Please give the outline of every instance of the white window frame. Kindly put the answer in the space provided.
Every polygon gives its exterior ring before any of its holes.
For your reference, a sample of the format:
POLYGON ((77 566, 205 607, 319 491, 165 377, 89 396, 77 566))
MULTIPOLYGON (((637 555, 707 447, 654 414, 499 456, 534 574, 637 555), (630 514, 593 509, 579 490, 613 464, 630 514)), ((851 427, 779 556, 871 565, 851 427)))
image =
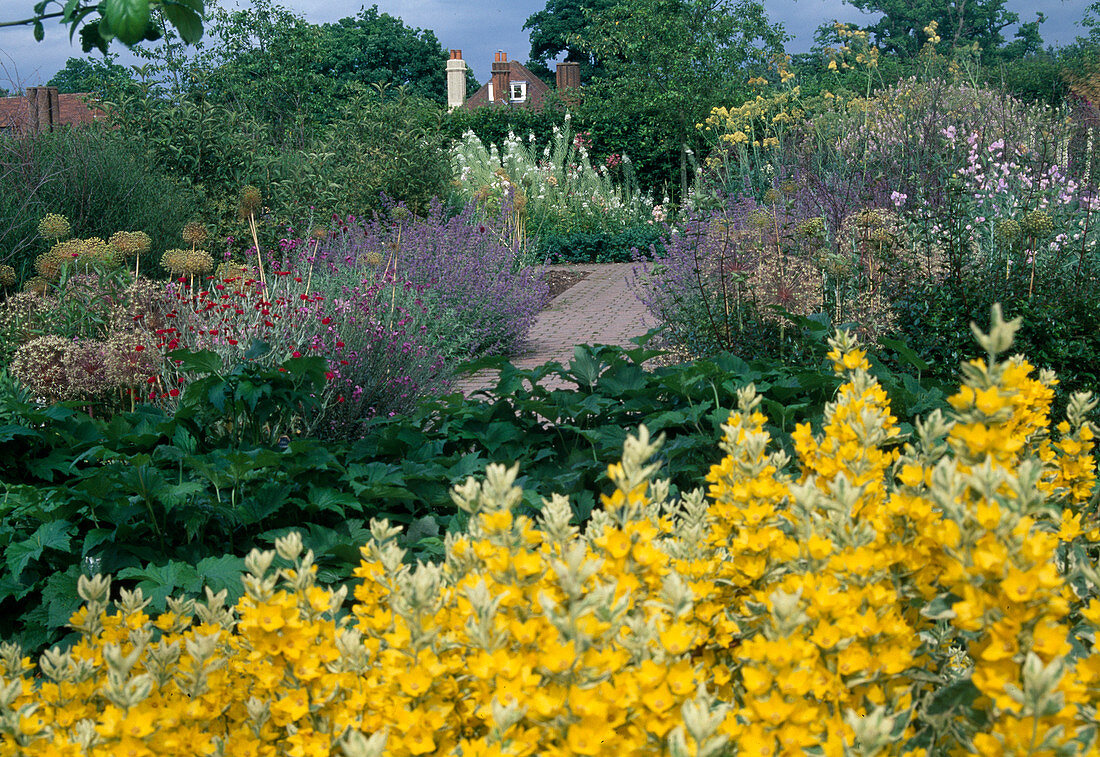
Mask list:
POLYGON ((528 82, 524 80, 514 80, 510 82, 510 91, 509 93, 511 102, 524 102, 527 98, 527 86, 528 82))

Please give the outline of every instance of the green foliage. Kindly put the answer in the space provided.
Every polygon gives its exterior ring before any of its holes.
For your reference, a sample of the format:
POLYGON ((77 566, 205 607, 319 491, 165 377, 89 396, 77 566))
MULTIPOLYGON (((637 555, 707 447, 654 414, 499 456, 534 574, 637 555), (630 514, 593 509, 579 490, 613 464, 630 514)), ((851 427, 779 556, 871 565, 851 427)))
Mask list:
POLYGON ((866 13, 882 13, 882 18, 864 28, 874 34, 876 44, 886 52, 905 58, 914 58, 928 37, 924 30, 934 21, 938 27, 937 32, 947 47, 951 49, 977 44, 985 55, 1014 58, 1038 51, 1043 45, 1037 29, 1044 19, 1039 13, 1036 21, 1020 24, 1013 42, 1007 45, 1002 33, 1005 28, 1019 23, 1019 15, 1005 9, 1006 0, 973 0, 967 3, 949 4, 928 0, 846 0, 853 6, 866 13))
POLYGON ((786 35, 768 20, 762 4, 753 0, 661 0, 646 4, 620 2, 602 10, 590 10, 582 47, 600 60, 605 73, 585 85, 577 112, 578 128, 590 131, 595 153, 624 152, 632 157, 640 184, 649 191, 662 191, 674 197, 686 194, 689 182, 689 160, 684 146, 697 149, 702 147, 695 125, 704 120, 715 102, 735 102, 747 95, 746 80, 781 52, 786 35))
MULTIPOLYGON (((442 554, 442 531, 461 529, 465 521, 448 496, 450 487, 483 470, 489 462, 520 461, 526 506, 538 510, 542 497, 557 491, 569 496, 580 523, 596 505, 593 492, 603 488, 608 464, 619 459, 626 430, 641 422, 668 437, 660 453, 676 489, 693 488, 719 456, 712 442, 736 401, 736 389, 751 381, 762 395, 774 435, 786 445, 796 422, 816 422, 840 382, 828 366, 794 369, 746 363, 732 356, 646 371, 642 364, 659 353, 644 347, 578 347, 570 365, 550 364, 525 371, 497 359, 500 375, 491 393, 508 401, 450 395, 405 416, 374 419, 361 440, 350 446, 328 445, 292 435, 278 444, 270 430, 282 425, 280 405, 308 411, 318 377, 310 360, 290 360, 279 369, 247 366, 225 374, 208 355, 178 355, 189 368, 213 372, 188 386, 179 411, 173 417, 147 406, 108 420, 96 420, 63 405, 38 408, 0 373, 0 555, 8 568, 0 585, 0 634, 35 649, 59 641, 74 604, 76 578, 82 573, 114 573, 154 597, 154 609, 162 609, 166 595, 196 592, 204 579, 239 595, 237 555, 296 528, 319 557, 320 579, 329 584, 347 580, 359 560, 358 545, 367 539, 364 523, 377 516, 411 527, 404 539, 412 558, 431 559, 442 554), (556 375, 578 388, 549 390, 537 383, 556 375), (232 422, 248 411, 257 414, 245 427, 232 422)), ((875 367, 902 422, 941 404, 942 394, 907 375, 875 367)))
POLYGON ((65 67, 56 74, 48 81, 46 85, 57 87, 60 93, 92 93, 101 96, 107 93, 113 94, 134 87, 136 83, 129 69, 116 63, 117 56, 109 54, 102 57, 76 58, 72 57, 67 60, 65 67))
POLYGON ((599 61, 583 45, 581 41, 585 36, 591 14, 607 11, 617 0, 547 0, 545 8, 529 16, 522 27, 530 32, 531 49, 530 56, 532 61, 545 65, 562 53, 566 53, 565 60, 578 62, 582 81, 587 82, 601 71, 599 61))
POLYGON ((260 0, 246 10, 229 11, 221 7, 213 8, 210 35, 214 44, 197 56, 194 62, 199 74, 195 93, 237 115, 252 119, 270 129, 275 142, 303 145, 332 110, 339 98, 340 82, 323 72, 326 44, 320 27, 268 0, 260 0))
MULTIPOLYGON (((378 6, 360 9, 359 15, 321 26, 324 46, 324 55, 321 72, 341 83, 380 84, 406 88, 411 94, 431 100, 441 105, 446 104, 446 84, 443 72, 448 55, 432 31, 407 27, 399 18, 378 11, 378 6)), ((477 83, 469 69, 467 75, 467 89, 471 92, 477 90, 477 83)))
POLYGON ((1001 302, 1007 317, 1023 317, 1023 326, 1016 335, 1015 347, 1035 364, 1050 368, 1057 374, 1056 401, 1061 407, 1073 392, 1100 390, 1100 293, 1094 283, 1084 280, 1062 281, 1041 277, 1034 293, 1029 298, 1026 268, 1022 275, 1015 276, 1008 286, 970 271, 966 277, 947 286, 923 286, 907 291, 895 301, 903 338, 929 365, 933 374, 947 381, 953 372, 947 368, 975 356, 968 326, 970 322, 979 322, 993 302, 1001 302))
POLYGON ((44 243, 37 238, 37 224, 49 212, 64 214, 82 237, 98 236, 105 239, 117 230, 144 231, 153 238, 154 254, 175 245, 182 227, 201 206, 200 197, 147 159, 141 144, 124 131, 96 126, 20 137, 0 137, 0 177, 6 189, 0 196, 0 216, 6 220, 0 228, 0 261, 13 266, 21 277, 29 273, 35 256, 45 250, 44 243))
POLYGON ((192 44, 198 42, 203 33, 204 0, 39 0, 33 7, 33 15, 23 19, 2 22, 0 26, 32 26, 35 39, 41 42, 45 33, 43 21, 59 18, 62 24, 70 26, 70 39, 79 32, 83 51, 88 53, 94 48, 106 53, 111 42, 116 40, 130 47, 142 41, 154 41, 160 38, 166 25, 174 27, 185 43, 192 44))
POLYGON ((298 432, 306 419, 315 417, 320 408, 320 393, 324 386, 327 362, 321 357, 291 358, 274 370, 259 362, 272 351, 268 345, 256 341, 244 356, 244 361, 225 366, 221 357, 213 351, 190 352, 179 351, 168 354, 171 359, 179 361, 180 370, 185 373, 197 373, 203 376, 188 385, 176 414, 176 421, 186 423, 192 434, 233 447, 275 446, 282 437, 298 432))
POLYGON ((377 85, 345 102, 319 148, 324 154, 324 159, 317 167, 318 175, 335 187, 335 210, 360 216, 381 208, 382 196, 407 203, 416 213, 425 210, 432 198, 445 196, 452 174, 441 125, 442 109, 435 102, 414 94, 404 88, 393 90, 377 85))
POLYGON ((537 144, 547 144, 552 140, 554 127, 564 128, 564 110, 556 107, 545 107, 540 110, 524 108, 497 108, 483 107, 471 109, 458 108, 444 115, 442 126, 447 137, 453 143, 460 141, 466 132, 471 131, 485 144, 503 144, 511 133, 525 138, 533 134, 537 144))
POLYGON ((596 233, 586 232, 564 233, 544 232, 535 239, 536 260, 548 260, 554 263, 622 263, 634 260, 638 251, 646 252, 655 246, 660 251, 663 229, 652 225, 632 226, 617 233, 596 233))

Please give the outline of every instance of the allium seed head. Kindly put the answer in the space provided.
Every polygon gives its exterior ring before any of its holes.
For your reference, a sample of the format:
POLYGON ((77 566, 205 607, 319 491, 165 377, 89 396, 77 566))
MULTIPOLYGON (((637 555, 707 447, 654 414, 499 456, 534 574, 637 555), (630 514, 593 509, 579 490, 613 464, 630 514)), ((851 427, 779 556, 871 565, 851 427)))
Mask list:
POLYGON ((41 276, 36 276, 26 280, 23 285, 21 292, 36 296, 41 296, 46 294, 50 287, 50 282, 41 276))
POLYGON ((132 387, 145 383, 148 379, 159 375, 163 364, 163 358, 154 340, 144 333, 135 331, 120 331, 112 334, 105 344, 104 351, 107 377, 114 386, 132 387))
POLYGON ((0 287, 12 287, 16 282, 16 272, 12 266, 4 264, 0 264, 0 287))
POLYGON ((180 249, 169 249, 164 252, 160 262, 161 266, 173 274, 178 275, 184 275, 187 271, 187 257, 191 251, 180 249))
POLYGON ((67 354, 66 375, 68 386, 68 394, 69 398, 87 400, 102 396, 115 387, 108 377, 104 359, 106 345, 101 341, 89 340, 72 344, 67 354))
POLYGON ((245 219, 259 211, 262 205, 262 196, 259 189, 252 185, 247 185, 241 191, 239 197, 239 214, 242 219, 245 219))
POLYGON ((48 213, 40 222, 38 228, 39 235, 44 239, 51 240, 66 239, 71 233, 71 226, 68 220, 65 216, 53 213, 48 213))
POLYGON ((97 264, 108 266, 118 265, 121 261, 118 252, 106 241, 98 237, 93 237, 81 241, 79 260, 86 265, 97 264))
POLYGON ((144 232, 130 232, 120 231, 110 236, 109 243, 122 258, 132 258, 148 252, 151 247, 152 241, 149 235, 144 232))
POLYGON ((21 346, 15 353, 9 366, 12 376, 37 397, 50 402, 62 400, 69 394, 69 385, 66 368, 71 342, 59 336, 49 335, 36 338, 21 346))
POLYGON ((209 237, 208 231, 205 225, 199 222, 193 221, 188 223, 183 227, 182 234, 182 239, 186 244, 195 245, 199 245, 206 241, 209 237))
POLYGON ((213 269, 214 265, 213 259, 209 252, 202 250, 185 251, 183 263, 185 272, 190 275, 202 275, 210 273, 213 269))
POLYGON ((1019 239, 1022 233, 1022 228, 1020 223, 1013 218, 999 220, 994 227, 994 235, 998 240, 1006 243, 1010 243, 1019 239))
POLYGON ((1022 225, 1027 232, 1037 236, 1045 236, 1051 233, 1054 227, 1053 220, 1050 214, 1044 210, 1037 209, 1029 212, 1025 215, 1022 225))

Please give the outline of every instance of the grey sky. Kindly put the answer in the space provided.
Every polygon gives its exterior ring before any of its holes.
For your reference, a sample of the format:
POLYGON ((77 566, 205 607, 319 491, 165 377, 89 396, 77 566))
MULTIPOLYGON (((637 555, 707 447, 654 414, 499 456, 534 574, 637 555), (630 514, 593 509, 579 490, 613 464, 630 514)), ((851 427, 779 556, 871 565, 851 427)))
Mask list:
MULTIPOLYGON (((433 30, 444 48, 459 48, 479 81, 487 80, 494 51, 503 49, 512 59, 527 60, 530 49, 528 35, 522 28, 527 17, 545 7, 545 0, 514 0, 510 2, 483 3, 472 0, 376 0, 380 10, 402 19, 409 26, 433 30)), ((45 41, 35 43, 30 27, 0 28, 0 85, 10 89, 43 84, 65 65, 66 58, 82 56, 78 39, 70 46, 67 28, 47 21, 45 41)), ((861 23, 862 14, 840 0, 764 0, 772 20, 780 22, 795 39, 788 48, 792 52, 803 52, 810 46, 815 28, 833 19, 861 23)), ((1046 44, 1065 44, 1081 33, 1080 21, 1091 0, 1008 0, 1007 6, 1029 22, 1039 10, 1048 16, 1041 29, 1046 44)), ((316 24, 355 15, 361 6, 375 4, 370 0, 282 0, 281 4, 316 24)), ((29 16, 33 0, 0 0, 0 20, 5 21, 29 16)), ((123 53, 120 60, 124 65, 137 61, 119 45, 112 50, 123 53)), ((249 6, 247 0, 228 0, 227 5, 249 6)))

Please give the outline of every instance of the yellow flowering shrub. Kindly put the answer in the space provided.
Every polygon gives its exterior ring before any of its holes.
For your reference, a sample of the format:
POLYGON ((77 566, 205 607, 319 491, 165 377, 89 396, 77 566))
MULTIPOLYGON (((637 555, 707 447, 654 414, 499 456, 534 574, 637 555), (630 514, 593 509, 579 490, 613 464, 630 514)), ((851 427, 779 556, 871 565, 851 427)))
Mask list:
POLYGON ((1100 605, 1091 595, 1100 579, 1089 558, 1096 528, 1094 437, 1088 397, 1074 397, 1065 422, 1050 428, 1053 375, 1035 372, 1022 358, 1001 359, 1018 324, 1003 322, 997 310, 989 334, 976 333, 987 357, 967 364, 950 413, 934 412, 905 436, 853 336, 837 334, 830 357, 846 381, 825 412, 820 432, 800 425, 793 437, 796 461, 773 449, 753 387, 742 389, 720 442, 727 456, 707 476, 707 487, 673 502, 652 458, 659 446, 642 427, 607 474, 615 486, 581 534, 564 497, 551 498, 536 521, 518 513, 517 470, 492 465, 482 483, 471 479, 453 491, 454 503, 471 516, 468 533, 448 535, 444 563, 408 565, 390 524, 374 521, 348 612, 346 591, 318 586, 312 557, 296 534, 246 558, 245 595, 234 608, 209 591, 205 601, 171 600, 168 613, 150 619, 139 591, 110 602, 108 578, 82 578, 78 589, 86 604, 70 621, 81 637, 69 650, 51 649, 34 666, 14 644, 0 648, 0 755, 495 755, 1092 754, 1100 689, 1100 657, 1093 645, 1100 605))

